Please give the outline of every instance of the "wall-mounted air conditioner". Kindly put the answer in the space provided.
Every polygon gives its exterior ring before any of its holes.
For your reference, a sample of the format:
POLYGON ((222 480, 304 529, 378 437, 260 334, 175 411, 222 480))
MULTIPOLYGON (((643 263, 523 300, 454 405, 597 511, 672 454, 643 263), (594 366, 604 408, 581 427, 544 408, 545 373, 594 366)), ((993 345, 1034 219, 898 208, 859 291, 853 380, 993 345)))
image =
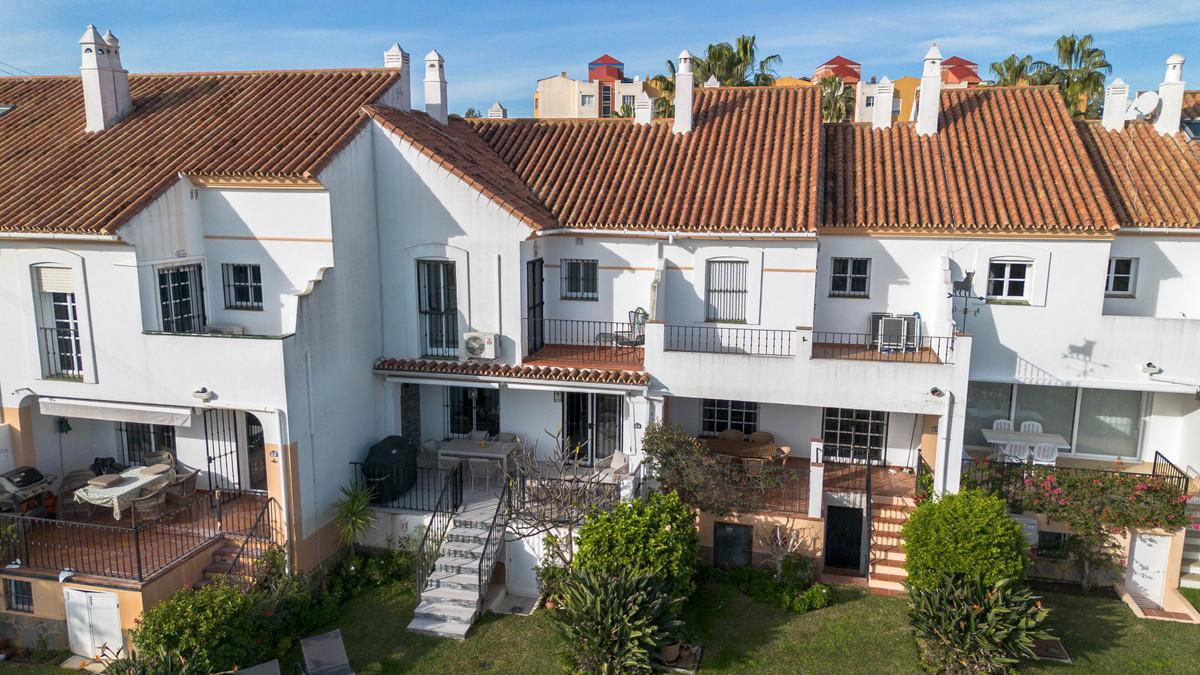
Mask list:
POLYGON ((234 325, 216 325, 210 324, 205 327, 205 332, 209 334, 220 335, 245 335, 245 327, 234 325))
POLYGON ((873 312, 870 316, 870 333, 871 337, 870 348, 882 351, 901 349, 915 350, 918 346, 920 331, 920 317, 916 314, 901 314, 873 312), (897 334, 902 334, 902 341, 897 345, 897 334), (903 321, 903 329, 898 326, 894 321, 903 321), (886 325, 887 335, 883 336, 886 325))
POLYGON ((465 357, 470 359, 493 360, 497 358, 497 347, 499 340, 499 335, 493 333, 473 332, 464 332, 463 337, 463 347, 465 357))

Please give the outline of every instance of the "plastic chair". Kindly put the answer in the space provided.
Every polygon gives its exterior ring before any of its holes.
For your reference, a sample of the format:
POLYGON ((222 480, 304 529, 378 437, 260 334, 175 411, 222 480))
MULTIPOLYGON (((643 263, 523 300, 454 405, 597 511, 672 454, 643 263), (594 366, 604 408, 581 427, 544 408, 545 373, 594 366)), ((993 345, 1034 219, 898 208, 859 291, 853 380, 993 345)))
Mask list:
POLYGON ((993 422, 992 429, 996 431, 1009 432, 1014 431, 1014 426, 1012 421, 1007 419, 998 419, 993 422))
POLYGON ((472 441, 487 441, 489 435, 486 430, 474 430, 468 434, 467 438, 472 441))
POLYGON ((492 470, 495 465, 495 460, 469 458, 467 462, 470 474, 471 485, 474 489, 476 481, 482 477, 485 485, 485 490, 490 490, 490 482, 492 470))
POLYGON ((1010 443, 1005 445, 1004 455, 1012 461, 1019 462, 1024 462, 1028 460, 1031 450, 1029 444, 1019 443, 1010 443))
POLYGON ((1041 423, 1036 421, 1026 421, 1021 423, 1020 430, 1023 433, 1043 433, 1043 428, 1041 423))
POLYGON ((336 629, 327 633, 301 640, 301 647, 304 658, 304 672, 310 675, 354 675, 348 660, 340 630, 336 629))
POLYGON ((1057 462, 1058 450, 1057 446, 1047 443, 1039 443, 1034 446, 1032 455, 1034 464, 1053 465, 1057 462))

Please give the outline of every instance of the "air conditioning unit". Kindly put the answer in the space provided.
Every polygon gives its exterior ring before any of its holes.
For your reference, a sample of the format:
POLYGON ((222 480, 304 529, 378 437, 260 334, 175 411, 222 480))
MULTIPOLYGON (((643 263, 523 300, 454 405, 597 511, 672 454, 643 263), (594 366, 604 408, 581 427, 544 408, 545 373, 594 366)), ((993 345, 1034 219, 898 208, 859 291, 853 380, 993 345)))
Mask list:
POLYGON ((205 327, 205 332, 209 334, 222 335, 245 335, 245 328, 241 326, 231 325, 214 325, 210 324, 205 327))
POLYGON ((895 319, 902 320, 904 324, 903 333, 904 342, 899 345, 899 349, 915 350, 918 346, 918 340, 920 333, 919 314, 901 314, 872 312, 870 316, 870 348, 882 351, 896 349, 897 345, 895 340, 896 334, 900 329, 890 320, 895 319), (889 333, 886 346, 882 332, 886 320, 889 333))
POLYGON ((495 333, 467 332, 463 334, 464 354, 466 358, 486 360, 493 360, 497 358, 497 345, 500 337, 495 333))

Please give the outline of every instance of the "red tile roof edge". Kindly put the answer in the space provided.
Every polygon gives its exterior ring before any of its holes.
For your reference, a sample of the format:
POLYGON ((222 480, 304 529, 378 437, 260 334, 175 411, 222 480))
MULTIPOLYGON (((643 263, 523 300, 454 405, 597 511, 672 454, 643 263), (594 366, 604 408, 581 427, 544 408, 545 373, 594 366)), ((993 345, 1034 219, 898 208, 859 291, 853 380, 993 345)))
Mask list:
POLYGON ((647 372, 639 370, 629 370, 522 365, 435 360, 431 359, 394 359, 382 358, 375 362, 374 371, 409 372, 450 375, 459 375, 578 382, 583 383, 624 385, 644 387, 650 385, 650 377, 647 372))

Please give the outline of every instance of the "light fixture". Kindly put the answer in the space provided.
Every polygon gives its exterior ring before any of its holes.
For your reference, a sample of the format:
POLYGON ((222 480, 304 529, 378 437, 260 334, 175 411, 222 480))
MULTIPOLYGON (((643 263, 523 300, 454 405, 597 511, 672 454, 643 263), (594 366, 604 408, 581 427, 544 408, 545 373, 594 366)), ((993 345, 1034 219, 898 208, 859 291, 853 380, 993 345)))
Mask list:
POLYGON ((939 398, 943 397, 946 393, 938 387, 934 386, 928 392, 933 396, 939 398))
POLYGON ((75 572, 70 568, 66 568, 61 570, 58 576, 58 581, 61 583, 66 581, 74 576, 75 572))
POLYGON ((213 398, 214 394, 205 387, 200 388, 192 393, 193 397, 203 402, 209 402, 213 398))
POLYGON ((1151 362, 1147 362, 1142 368, 1142 372, 1148 375, 1155 375, 1160 374, 1163 372, 1162 368, 1158 367, 1155 363, 1151 362))

